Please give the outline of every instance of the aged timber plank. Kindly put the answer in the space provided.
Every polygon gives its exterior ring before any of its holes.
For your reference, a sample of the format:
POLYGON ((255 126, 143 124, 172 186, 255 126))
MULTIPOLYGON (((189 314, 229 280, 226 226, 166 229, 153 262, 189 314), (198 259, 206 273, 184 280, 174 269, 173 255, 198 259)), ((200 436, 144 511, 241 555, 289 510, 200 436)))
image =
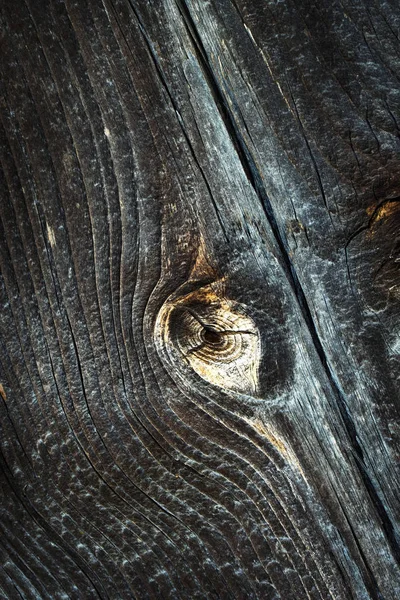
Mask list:
POLYGON ((390 91, 382 56, 376 68, 362 53, 347 62, 362 70, 370 95, 388 89, 387 112, 363 115, 349 139, 351 157, 367 156, 363 170, 352 169, 342 141, 343 121, 355 118, 336 87, 328 87, 329 72, 316 68, 318 53, 309 49, 300 16, 314 24, 321 39, 357 17, 323 2, 318 19, 307 6, 217 3, 54 1, 15 3, 3 2, 1 238, 1 520, 1 593, 9 598, 238 598, 299 599, 398 598, 400 591, 396 534, 396 409, 393 364, 386 367, 378 342, 365 343, 371 333, 370 311, 383 312, 383 320, 373 324, 377 335, 396 324, 395 294, 380 306, 381 295, 397 284, 394 258, 373 237, 386 240, 395 254, 396 184, 395 90, 395 40, 390 41, 384 59, 390 62, 390 91), (303 77, 321 85, 313 101, 329 103, 344 116, 327 125, 304 99, 296 68, 304 45, 303 77), (353 189, 331 214, 325 173, 318 152, 336 156, 335 185, 353 189), (253 15, 254 24, 276 50, 281 79, 273 78, 246 19, 253 15), (386 132, 380 158, 375 156, 377 118, 386 132), (266 16, 281 10, 278 21, 283 33, 266 16), (369 308, 364 310, 355 293, 361 294, 369 308), (373 188, 378 204, 367 201, 373 188))

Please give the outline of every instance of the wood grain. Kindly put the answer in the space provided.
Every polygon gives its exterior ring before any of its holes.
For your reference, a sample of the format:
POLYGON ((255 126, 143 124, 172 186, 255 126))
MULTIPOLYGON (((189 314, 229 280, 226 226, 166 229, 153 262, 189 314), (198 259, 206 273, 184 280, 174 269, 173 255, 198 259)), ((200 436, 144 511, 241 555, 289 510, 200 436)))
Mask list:
POLYGON ((400 597, 399 548, 399 344, 400 86, 399 6, 388 0, 339 1, 181 0, 29 0, 19 3, 3 0, 1 49, 0 372, 0 532, 0 597, 5 598, 70 598, 334 600, 362 599, 395 600, 400 597))

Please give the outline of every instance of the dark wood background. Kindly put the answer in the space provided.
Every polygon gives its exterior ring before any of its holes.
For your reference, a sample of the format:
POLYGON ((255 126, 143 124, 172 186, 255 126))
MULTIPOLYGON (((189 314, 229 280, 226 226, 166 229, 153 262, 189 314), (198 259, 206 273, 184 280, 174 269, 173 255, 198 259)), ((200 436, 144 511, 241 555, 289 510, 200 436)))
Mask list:
POLYGON ((393 0, 1 0, 1 13, 0 428, 0 597, 6 599, 123 599, 396 600, 400 599, 399 491, 400 269, 400 3, 393 0))

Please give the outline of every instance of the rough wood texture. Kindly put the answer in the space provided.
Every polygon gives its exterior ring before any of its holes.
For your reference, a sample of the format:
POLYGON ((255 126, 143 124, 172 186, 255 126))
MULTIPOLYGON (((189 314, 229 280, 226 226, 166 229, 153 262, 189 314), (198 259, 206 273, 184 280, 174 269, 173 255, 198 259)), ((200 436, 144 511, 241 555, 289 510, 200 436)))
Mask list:
POLYGON ((400 186, 400 8, 397 0, 208 0, 3 0, 1 49, 0 394, 0 557, 0 597, 6 599, 121 598, 125 599, 396 600, 400 597, 399 494, 400 423, 399 412, 400 353, 399 266, 400 186))

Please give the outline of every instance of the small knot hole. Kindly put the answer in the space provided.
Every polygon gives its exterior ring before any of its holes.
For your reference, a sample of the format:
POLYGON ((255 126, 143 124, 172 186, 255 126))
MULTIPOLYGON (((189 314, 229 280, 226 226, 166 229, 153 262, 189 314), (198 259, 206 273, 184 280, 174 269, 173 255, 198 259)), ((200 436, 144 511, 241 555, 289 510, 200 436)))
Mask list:
POLYGON ((207 344, 212 345, 214 346, 219 345, 222 343, 222 335, 218 332, 211 329, 204 329, 203 334, 203 339, 207 344))

